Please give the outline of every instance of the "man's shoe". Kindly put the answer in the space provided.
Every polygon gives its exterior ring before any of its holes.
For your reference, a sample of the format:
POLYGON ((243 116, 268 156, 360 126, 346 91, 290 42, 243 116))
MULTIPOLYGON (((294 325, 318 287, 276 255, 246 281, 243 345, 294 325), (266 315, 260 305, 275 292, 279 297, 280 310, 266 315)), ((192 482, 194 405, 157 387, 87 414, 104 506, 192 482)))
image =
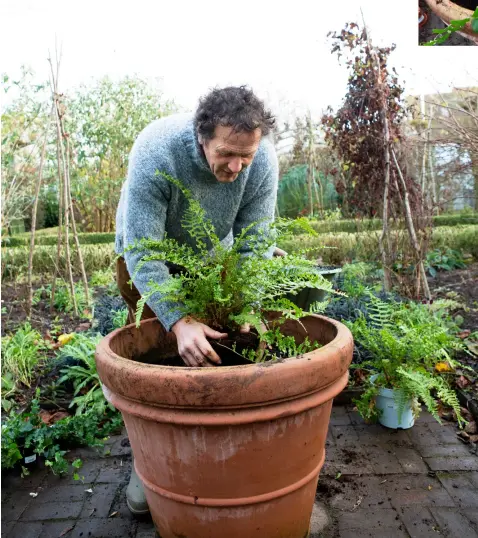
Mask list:
POLYGON ((140 516, 148 514, 149 510, 144 491, 144 487, 137 474, 134 465, 134 458, 133 461, 130 481, 126 490, 126 495, 127 505, 131 513, 136 516, 140 516))

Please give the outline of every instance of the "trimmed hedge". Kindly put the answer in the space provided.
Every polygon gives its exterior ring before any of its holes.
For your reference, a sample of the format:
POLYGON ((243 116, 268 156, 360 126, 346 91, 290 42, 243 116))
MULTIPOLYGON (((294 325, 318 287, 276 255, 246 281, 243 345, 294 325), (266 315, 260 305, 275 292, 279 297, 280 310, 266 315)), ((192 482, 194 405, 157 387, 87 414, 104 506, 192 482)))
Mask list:
MULTIPOLYGON (((85 245, 90 244, 101 244, 114 243, 115 239, 115 234, 113 231, 108 233, 78 233, 79 243, 85 245)), ((30 237, 20 236, 13 236, 2 240, 2 247, 14 247, 29 246, 30 242, 30 237)), ((52 246, 57 244, 57 235, 49 234, 42 234, 35 238, 35 246, 52 246)), ((70 244, 74 246, 74 238, 70 235, 70 244)))
MULTIPOLYGON (((382 219, 345 219, 341 220, 310 220, 309 223, 316 232, 321 233, 341 232, 352 233, 362 232, 376 230, 381 230, 382 226, 382 219)), ((433 217, 433 223, 434 227, 465 225, 473 225, 478 224, 478 213, 470 215, 441 215, 433 217)), ((402 226, 405 227, 405 222, 402 226)))
MULTIPOLYGON (((383 222, 379 219, 345 219, 343 220, 309 220, 310 224, 315 231, 322 234, 329 233, 357 233, 377 230, 381 230, 383 222)), ((473 225, 478 224, 478 213, 467 215, 441 215, 433 217, 433 223, 435 227, 465 225, 473 225)), ((78 233, 80 244, 103 244, 115 242, 115 232, 110 232, 106 233, 78 233)), ((49 229, 38 230, 35 245, 56 245, 58 228, 51 228, 49 229)), ((7 237, 2 240, 2 247, 10 247, 29 246, 30 242, 30 233, 25 233, 11 237, 7 237)), ((71 244, 74 244, 73 236, 70 238, 71 244)))
MULTIPOLYGON (((27 275, 28 265, 29 247, 2 248, 2 256, 1 265, 2 279, 8 280, 12 280, 19 276, 27 275)), ((97 270, 104 270, 109 268, 116 258, 116 254, 114 250, 114 244, 101 244, 85 245, 81 248, 86 272, 90 274, 97 270)), ((51 275, 54 270, 54 264, 56 260, 56 246, 39 246, 35 248, 33 260, 33 271, 34 275, 51 275)), ((81 276, 80 268, 76 256, 72 252, 72 268, 75 275, 81 276)), ((64 260, 60 260, 60 267, 63 271, 65 265, 64 260)))
MULTIPOLYGON (((349 260, 372 262, 379 260, 379 246, 378 248, 380 230, 357 233, 337 233, 321 234, 317 237, 301 235, 289 240, 280 242, 279 246, 288 252, 293 252, 298 249, 323 246, 332 248, 321 249, 311 253, 311 258, 320 256, 325 264, 339 265, 349 260)), ((449 247, 470 254, 478 260, 478 224, 468 226, 462 226, 440 227, 433 230, 430 248, 449 247)))
MULTIPOLYGON (((297 236, 290 240, 280 242, 279 246, 288 252, 292 252, 300 248, 320 246, 335 247, 315 251, 311 256, 321 256, 325 264, 340 265, 349 260, 366 261, 375 261, 379 260, 378 240, 380 231, 373 231, 357 233, 336 233, 322 234, 317 237, 303 236, 297 236)), ((478 224, 468 226, 444 226, 434 229, 430 248, 448 247, 470 254, 478 260, 478 224)), ((90 274, 94 271, 109 268, 116 256, 113 243, 85 245, 82 248, 86 272, 90 274)), ((8 280, 20 275, 26 275, 28 264, 28 247, 2 248, 2 278, 8 280)), ((37 246, 34 253, 34 274, 52 274, 56 257, 56 246, 37 246)), ((73 271, 79 275, 79 265, 73 257, 73 271)))

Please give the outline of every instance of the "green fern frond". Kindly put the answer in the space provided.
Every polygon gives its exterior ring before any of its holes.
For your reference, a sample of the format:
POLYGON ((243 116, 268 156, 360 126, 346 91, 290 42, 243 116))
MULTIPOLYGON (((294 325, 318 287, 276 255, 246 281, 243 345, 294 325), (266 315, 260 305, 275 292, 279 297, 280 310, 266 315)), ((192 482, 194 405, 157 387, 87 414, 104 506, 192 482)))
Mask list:
POLYGON ((378 298, 369 291, 368 296, 371 304, 370 308, 369 317, 371 321, 371 325, 375 327, 382 328, 389 328, 393 327, 392 319, 395 312, 394 304, 385 302, 378 298))
POLYGON ((415 395, 420 398, 437 421, 441 423, 441 420, 438 414, 438 399, 447 405, 451 407, 455 412, 460 426, 466 422, 462 416, 459 402, 456 393, 449 386, 444 378, 430 373, 426 371, 410 371, 400 366, 397 370, 401 377, 401 387, 409 393, 415 395))
POLYGON ((205 256, 211 248, 218 248, 220 244, 220 240, 216 234, 214 227, 211 221, 206 217, 206 213, 198 201, 193 198, 191 192, 177 179, 164 172, 157 170, 155 175, 160 175, 173 184, 181 191, 188 201, 188 207, 185 212, 182 222, 182 226, 188 231, 190 237, 194 239, 199 251, 205 256))

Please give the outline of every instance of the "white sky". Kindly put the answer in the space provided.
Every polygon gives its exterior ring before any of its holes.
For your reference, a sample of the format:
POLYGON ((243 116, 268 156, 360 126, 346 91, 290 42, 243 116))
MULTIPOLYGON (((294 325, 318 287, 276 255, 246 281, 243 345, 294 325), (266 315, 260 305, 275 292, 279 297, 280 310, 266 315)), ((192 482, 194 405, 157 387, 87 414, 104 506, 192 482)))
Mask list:
POLYGON ((345 69, 339 66, 335 55, 331 55, 326 35, 329 30, 341 31, 346 21, 361 21, 360 11, 362 7, 374 44, 390 46, 393 41, 398 45, 391 58, 405 84, 407 93, 445 91, 452 85, 478 85, 478 55, 475 47, 417 47, 417 0, 401 0, 386 2, 376 0, 340 1, 310 0, 235 0, 135 0, 130 2, 103 0, 2 0, 0 10, 0 71, 15 76, 22 64, 30 65, 42 81, 48 77, 47 51, 54 53, 55 36, 64 49, 60 75, 60 90, 64 92, 81 82, 106 75, 117 77, 137 74, 152 81, 160 79, 165 94, 187 109, 194 109, 198 98, 216 85, 249 84, 284 120, 292 110, 304 111, 308 108, 317 115, 328 105, 337 106, 344 94, 347 76, 345 69))

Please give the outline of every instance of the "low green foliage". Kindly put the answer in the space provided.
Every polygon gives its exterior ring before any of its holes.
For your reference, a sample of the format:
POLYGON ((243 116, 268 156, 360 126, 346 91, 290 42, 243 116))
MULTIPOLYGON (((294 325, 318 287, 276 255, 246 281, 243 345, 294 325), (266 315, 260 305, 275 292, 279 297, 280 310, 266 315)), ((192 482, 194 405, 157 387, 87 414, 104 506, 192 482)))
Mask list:
POLYGON ((362 395, 359 399, 354 399, 353 401, 356 406, 358 412, 367 423, 373 423, 377 422, 380 417, 380 411, 375 405, 375 400, 379 392, 379 387, 376 385, 371 385, 369 384, 366 389, 362 395))
MULTIPOLYGON (((298 319, 307 314, 283 296, 289 293, 293 294, 307 287, 328 291, 332 291, 332 285, 315 270, 315 262, 305 259, 302 250, 292 256, 267 258, 277 238, 290 235, 292 230, 300 226, 304 232, 315 234, 304 219, 292 220, 279 219, 272 224, 264 223, 254 223, 243 229, 231 248, 224 247, 215 233, 212 224, 199 204, 177 179, 161 174, 169 181, 177 186, 188 200, 189 206, 182 224, 196 243, 196 249, 169 238, 156 242, 145 238, 127 249, 140 249, 147 252, 136 266, 132 279, 142 265, 151 260, 169 261, 184 268, 185 272, 169 279, 163 284, 151 282, 148 291, 139 302, 136 318, 138 324, 145 304, 154 294, 160 294, 161 300, 179 304, 182 312, 195 318, 218 330, 237 330, 243 323, 251 323, 262 339, 279 345, 274 327, 268 327, 262 311, 277 311, 282 313, 283 319, 298 319), (253 255, 244 256, 240 250, 249 247, 253 255)), ((325 305, 313 305, 312 310, 324 309, 325 305)))
POLYGON ((115 280, 113 272, 109 270, 100 269, 93 272, 89 280, 90 286, 95 287, 105 287, 110 285, 115 282, 115 280))
POLYGON ((350 297, 361 298, 368 290, 375 289, 378 291, 382 287, 383 275, 383 271, 377 263, 356 262, 356 263, 345 264, 342 268, 342 272, 337 282, 341 290, 345 292, 350 297))
POLYGON ((461 252, 455 249, 447 248, 435 249, 427 253, 425 264, 425 268, 432 277, 436 276, 437 271, 440 270, 450 271, 456 269, 462 269, 466 267, 463 257, 461 252))
POLYGON ((114 312, 113 317, 113 325, 114 329, 117 329, 125 326, 127 322, 128 314, 128 308, 124 308, 114 312))
MULTIPOLYGON (((44 457, 46 465, 50 467, 55 474, 66 474, 71 466, 65 457, 70 447, 80 446, 101 447, 105 437, 120 429, 122 425, 122 418, 118 412, 107 409, 105 413, 101 414, 92 410, 85 414, 72 417, 68 417, 50 425, 45 424, 40 418, 39 393, 37 390, 37 397, 33 399, 29 410, 21 413, 12 412, 2 424, 1 453, 2 469, 12 468, 18 464, 24 465, 26 457, 34 455, 44 457)), ((78 459, 71 464, 75 479, 80 477, 77 471, 82 464, 78 459)))
POLYGON ((12 373, 6 372, 4 375, 2 372, 1 381, 1 406, 4 411, 8 412, 12 409, 14 405, 14 401, 12 399, 15 394, 17 389, 15 380, 12 373))
POLYGON ((8 383, 8 379, 13 380, 17 383, 22 383, 29 388, 35 377, 35 370, 42 358, 42 351, 47 349, 47 345, 43 340, 40 333, 32 328, 29 322, 25 322, 13 335, 7 336, 2 338, 2 397, 4 383, 8 383))
MULTIPOLYGON (((57 279, 54 300, 54 308, 61 312, 70 313, 74 311, 73 297, 69 285, 64 281, 60 279, 57 279)), ((84 287, 82 282, 76 282, 74 285, 76 304, 79 312, 81 313, 88 307, 84 287)), ((37 289, 34 294, 32 304, 37 305, 42 299, 46 299, 50 304, 51 300, 52 285, 48 284, 37 289)))
POLYGON ((361 363, 359 367, 378 375, 372 384, 369 378, 367 391, 357 402, 358 409, 368 420, 374 415, 373 404, 377 387, 396 389, 399 400, 399 408, 402 412, 404 402, 417 398, 423 402, 434 417, 439 421, 438 410, 438 399, 455 410, 460 425, 464 422, 457 397, 450 384, 453 369, 461 365, 451 356, 458 350, 465 350, 465 346, 454 334, 457 328, 444 309, 435 307, 432 315, 427 305, 410 302, 406 303, 384 302, 370 294, 370 299, 374 307, 374 315, 370 314, 368 323, 362 314, 353 322, 343 321, 351 330, 356 341, 371 354, 372 359, 361 363), (445 370, 436 367, 440 364, 446 364, 445 370))
MULTIPOLYGON (((458 250, 447 247, 440 247, 430 251, 427 254, 424 264, 426 270, 431 277, 435 277, 438 271, 448 271, 456 269, 462 269, 466 267, 462 253, 458 250)), ((398 273, 405 273, 412 274, 417 268, 413 265, 404 265, 398 261, 393 264, 393 270, 398 273)))
POLYGON ((99 414, 103 414, 108 406, 112 409, 110 404, 106 400, 103 394, 95 360, 95 351, 98 344, 102 337, 98 334, 92 337, 82 333, 76 334, 71 342, 61 348, 58 357, 59 359, 70 358, 74 359, 81 364, 69 366, 61 371, 63 375, 58 382, 72 381, 74 388, 74 397, 69 407, 76 407, 76 415, 84 414, 92 410, 99 414))
POLYGON ((101 269, 94 272, 90 278, 89 285, 94 288, 101 288, 101 293, 106 294, 112 296, 117 296, 119 292, 115 276, 113 272, 110 267, 106 269, 101 269))

